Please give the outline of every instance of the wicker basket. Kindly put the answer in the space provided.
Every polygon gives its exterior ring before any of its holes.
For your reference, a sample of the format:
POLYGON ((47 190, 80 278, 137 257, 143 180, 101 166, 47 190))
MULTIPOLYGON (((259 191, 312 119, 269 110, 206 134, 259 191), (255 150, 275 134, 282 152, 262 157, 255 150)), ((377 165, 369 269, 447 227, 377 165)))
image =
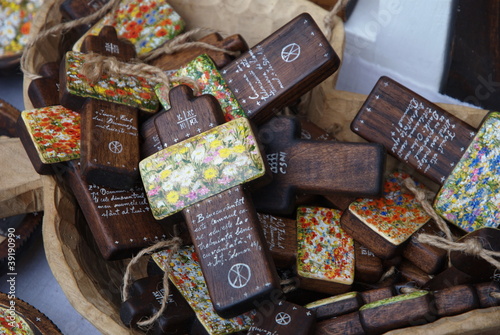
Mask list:
MULTIPOLYGON (((120 261, 111 262, 103 260, 70 192, 66 191, 52 176, 42 176, 45 212, 43 228, 43 235, 47 258, 53 273, 69 300, 76 310, 93 324, 104 334, 139 334, 122 326, 119 316, 120 292, 124 263, 120 261)), ((213 0, 200 2, 195 0, 171 0, 170 2, 175 9, 188 23, 187 29, 195 27, 208 27, 227 34, 238 33, 242 34, 250 46, 258 42, 297 15, 303 12, 309 12, 321 27, 327 11, 306 0, 213 0)), ((334 90, 336 79, 334 75, 318 87, 310 97, 309 116, 316 122, 326 127, 340 126, 340 134, 343 139, 359 141, 357 137, 348 130, 348 123, 364 99, 363 96, 334 90)), ((470 312, 459 316, 442 319, 429 325, 400 330, 393 332, 400 334, 470 334, 487 333, 500 327, 500 307, 470 312)), ((27 56, 27 68, 34 72, 41 64, 59 59, 57 37, 53 37, 47 42, 35 47, 27 56)), ((59 1, 47 0, 36 18, 32 30, 34 35, 43 27, 51 26, 61 20, 58 8, 59 1)), ((343 22, 337 18, 332 33, 331 44, 338 54, 342 56, 344 37, 343 22)), ((25 76, 24 89, 24 100, 26 108, 30 108, 31 104, 26 94, 30 79, 25 76)), ((472 110, 462 110, 468 115, 472 110)), ((137 275, 144 275, 144 268, 137 275)))

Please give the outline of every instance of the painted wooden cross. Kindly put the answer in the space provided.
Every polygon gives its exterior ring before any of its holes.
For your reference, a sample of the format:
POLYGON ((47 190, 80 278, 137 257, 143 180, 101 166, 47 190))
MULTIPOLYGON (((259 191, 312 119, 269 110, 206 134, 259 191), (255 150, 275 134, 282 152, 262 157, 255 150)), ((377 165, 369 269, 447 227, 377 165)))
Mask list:
POLYGON ((205 95, 196 98, 186 93, 186 87, 178 86, 171 90, 172 108, 156 120, 161 140, 169 146, 140 162, 140 171, 154 217, 160 219, 181 211, 185 219, 197 252, 215 309, 222 317, 231 317, 252 309, 252 302, 264 299, 274 290, 280 290, 275 268, 264 242, 255 210, 243 184, 252 181, 257 182, 268 173, 252 127, 247 118, 239 118, 215 127, 218 120, 214 115, 221 113, 220 107, 214 97, 205 95), (193 125, 193 129, 186 126, 193 125))
POLYGON ((363 196, 376 196, 381 193, 385 159, 385 152, 382 146, 362 143, 345 143, 330 141, 320 141, 304 140, 299 138, 300 128, 298 120, 290 117, 279 117, 271 120, 259 129, 259 136, 265 147, 268 162, 273 173, 273 181, 268 185, 256 191, 253 197, 256 208, 260 211, 276 214, 291 214, 295 209, 294 197, 297 191, 314 194, 339 194, 363 196))
MULTIPOLYGON (((392 258, 402 251, 406 241, 419 229, 429 221, 430 217, 416 200, 414 195, 403 191, 403 180, 410 176, 406 174, 397 172, 387 176, 384 185, 384 193, 382 197, 373 199, 369 198, 361 198, 351 203, 342 216, 341 223, 343 229, 355 239, 381 258, 386 259, 392 258)), ((424 191, 423 185, 418 186, 424 191)))
MULTIPOLYGON (((354 277, 354 281, 368 283, 377 282, 383 274, 383 268, 382 261, 366 248, 354 241, 354 247, 347 242, 343 246, 340 241, 349 241, 340 228, 340 211, 322 207, 300 206, 297 212, 297 220, 260 213, 258 215, 266 241, 276 266, 282 268, 292 267, 297 264, 298 254, 303 255, 313 253, 317 258, 325 257, 325 263, 333 262, 324 268, 310 267, 306 264, 300 266, 303 268, 302 277, 315 272, 316 285, 304 285, 318 292, 337 293, 346 287, 345 283, 354 277), (344 263, 344 269, 348 268, 353 257, 354 269, 345 271, 350 278, 342 280, 340 265, 344 263), (297 236, 298 232, 303 236, 320 236, 321 241, 311 238, 304 242, 299 240, 297 236), (339 268, 339 274, 331 275, 339 268), (343 248, 345 252, 341 252, 336 248, 343 248), (342 284, 335 286, 335 282, 342 284), (327 224, 329 229, 324 229, 327 224), (308 229, 308 233, 303 231, 308 229)), ((304 262, 314 262, 309 259, 304 262)))
MULTIPOLYGON (((217 314, 215 304, 211 298, 207 281, 200 265, 201 258, 195 251, 194 247, 191 245, 180 248, 176 254, 172 255, 172 259, 168 263, 167 261, 170 250, 161 251, 152 255, 153 259, 160 268, 164 270, 170 268, 169 277, 170 280, 187 301, 195 313, 198 322, 194 322, 191 329, 191 334, 207 334, 211 335, 226 334, 231 334, 246 330, 253 324, 254 312, 248 312, 229 318, 223 318, 217 314)), ((225 281, 225 274, 222 274, 222 280, 225 281)))
MULTIPOLYGON (((61 104, 76 111, 81 111, 82 118, 81 159, 81 172, 86 178, 88 182, 119 189, 131 188, 138 180, 139 174, 138 170, 139 154, 138 115, 137 107, 145 109, 151 112, 155 111, 157 106, 154 101, 150 102, 154 95, 149 84, 139 77, 126 76, 115 77, 104 74, 96 84, 91 83, 89 79, 80 73, 85 59, 81 53, 68 52, 65 57, 64 66, 61 70, 60 85, 60 98, 61 104)), ((113 27, 105 27, 99 36, 89 36, 83 46, 83 51, 92 51, 99 54, 116 57, 119 61, 126 61, 135 57, 135 51, 134 46, 125 40, 118 38, 113 27)))
MULTIPOLYGON (((212 94, 218 99, 227 120, 245 116, 258 124, 272 117, 275 112, 294 101, 331 75, 336 71, 341 62, 332 47, 310 15, 305 13, 298 16, 256 45, 219 71, 207 55, 200 56, 174 73, 173 76, 186 76, 195 80, 200 89, 202 94, 212 94)), ((167 111, 169 106, 166 98, 170 87, 165 84, 157 86, 156 93, 167 111)))
MULTIPOLYGON (((155 314, 160 310, 165 291, 163 288, 163 276, 159 275, 155 275, 139 279, 132 284, 130 288, 130 295, 129 299, 123 302, 120 307, 120 319, 125 326, 137 328, 137 324, 141 319, 148 318, 155 314)), ((149 331, 155 334, 169 334, 171 333, 180 334, 188 333, 191 326, 195 318, 195 314, 193 310, 175 286, 170 285, 167 303, 167 307, 164 312, 153 325, 149 331)))
POLYGON ((442 186, 433 204, 434 208, 442 217, 469 232, 482 227, 497 227, 500 217, 500 211, 497 210, 500 205, 500 145, 500 138, 497 130, 500 119, 500 113, 492 112, 484 119, 481 128, 477 130, 403 86, 387 77, 381 77, 351 124, 352 130, 369 141, 382 143, 391 154, 442 186))

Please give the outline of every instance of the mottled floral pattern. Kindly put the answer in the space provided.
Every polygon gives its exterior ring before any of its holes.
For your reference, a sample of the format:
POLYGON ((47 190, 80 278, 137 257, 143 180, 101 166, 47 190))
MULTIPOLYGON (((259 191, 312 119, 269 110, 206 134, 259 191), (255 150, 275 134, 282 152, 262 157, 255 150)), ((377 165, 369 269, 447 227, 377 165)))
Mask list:
MULTIPOLYGON (((361 221, 388 241, 395 245, 399 245, 405 241, 415 232, 427 222, 430 218, 421 206, 415 199, 415 197, 411 192, 402 190, 402 181, 409 176, 403 173, 396 172, 387 177, 384 187, 383 197, 374 199, 359 199, 349 205, 349 210, 353 214, 361 221)), ((417 183, 418 187, 424 189, 423 185, 417 183)))
POLYGON ((363 305, 360 309, 360 311, 361 311, 391 304, 399 302, 418 298, 426 295, 429 294, 429 291, 419 290, 411 293, 403 294, 402 294, 392 297, 375 301, 371 303, 363 305))
MULTIPOLYGON (((254 312, 248 312, 239 316, 228 319, 223 319, 216 313, 209 295, 208 289, 199 264, 198 258, 193 246, 187 246, 180 249, 172 258, 170 265, 171 273, 170 271, 169 278, 193 309, 199 319, 209 334, 216 335, 222 335, 244 330, 248 329, 253 322, 254 312)), ((163 251, 152 255, 155 262, 164 270, 168 267, 167 261, 168 251, 163 251)))
POLYGON ((434 205, 435 209, 442 217, 468 232, 484 227, 491 227, 496 228, 500 222, 500 112, 494 112, 489 114, 462 158, 445 182, 437 196, 434 205))
POLYGON ((33 335, 34 333, 28 323, 22 317, 11 310, 6 308, 0 307, 0 334, 5 335, 33 335))
POLYGON ((82 74, 82 68, 85 61, 85 54, 77 52, 67 52, 66 59, 67 90, 71 94, 83 97, 88 97, 139 108, 147 112, 155 112, 158 108, 159 102, 154 91, 154 84, 144 78, 136 76, 116 76, 104 74, 101 77, 96 83, 92 83, 87 77, 82 74))
POLYGON ((23 111, 21 115, 27 130, 28 130, 42 162, 46 164, 55 163, 80 158, 80 116, 79 114, 61 106, 52 106, 38 109, 23 111))
POLYGON ((80 39, 73 47, 73 51, 79 51, 84 38, 89 35, 98 35, 102 28, 107 25, 114 26, 120 38, 125 38, 134 44, 138 55, 146 53, 157 48, 162 44, 180 34, 185 29, 185 24, 182 19, 165 0, 123 0, 115 12, 110 12, 85 34, 80 39))
POLYGON ((28 36, 30 32, 31 26, 35 13, 42 4, 44 0, 0 0, 0 56, 8 56, 20 54, 28 41, 28 36))
POLYGON ((203 133, 166 148, 140 162, 139 166, 141 175, 153 214, 158 220, 177 212, 197 202, 219 193, 232 187, 257 178, 265 174, 265 165, 257 145, 248 120, 244 118, 240 118, 211 129, 203 133))
POLYGON ((341 211, 331 209, 316 207, 300 207, 297 211, 297 236, 298 246, 297 269, 300 276, 304 277, 334 282, 349 285, 353 283, 354 277, 354 242, 352 238, 341 229, 340 224, 341 211))
MULTIPOLYGON (((201 55, 177 71, 172 74, 172 77, 188 77, 194 80, 197 84, 201 94, 208 94, 212 95, 218 100, 227 121, 237 118, 246 116, 245 112, 241 107, 213 62, 208 55, 201 55)), ((156 88, 157 95, 165 109, 171 108, 167 101, 168 93, 168 86, 160 84, 156 88)), ((180 84, 174 82, 173 86, 180 84)))

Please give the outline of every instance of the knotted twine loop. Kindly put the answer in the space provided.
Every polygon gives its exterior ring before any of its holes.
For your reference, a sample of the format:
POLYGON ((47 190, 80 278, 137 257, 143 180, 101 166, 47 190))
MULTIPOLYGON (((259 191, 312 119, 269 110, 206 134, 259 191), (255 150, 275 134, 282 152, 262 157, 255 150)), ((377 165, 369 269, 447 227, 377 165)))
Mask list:
MULTIPOLYGON (((25 47, 21 56, 20 63, 21 70, 28 79, 32 80, 40 78, 42 77, 28 70, 27 64, 27 56, 28 54, 36 44, 44 40, 53 35, 56 36, 60 35, 78 26, 92 23, 101 18, 110 11, 115 11, 118 7, 121 1, 122 0, 111 0, 95 12, 87 16, 78 19, 65 22, 56 25, 50 28, 40 31, 35 35, 31 35, 29 40, 25 47)), ((54 2, 54 5, 58 2, 54 2)))
POLYGON ((419 242, 431 245, 442 249, 448 251, 448 255, 452 251, 458 251, 481 258, 497 268, 500 269, 500 262, 494 258, 500 258, 500 252, 484 249, 482 244, 479 239, 472 238, 459 242, 454 242, 455 239, 445 221, 436 213, 427 199, 426 193, 422 190, 417 188, 415 182, 409 177, 404 180, 404 186, 414 193, 415 196, 426 212, 429 215, 435 220, 439 228, 445 233, 446 238, 434 235, 425 234, 421 234, 416 238, 419 242))
POLYGON ((148 62, 164 54, 173 54, 177 52, 189 49, 196 48, 201 48, 219 52, 222 52, 232 56, 238 56, 240 52, 217 47, 208 43, 196 41, 188 41, 191 37, 198 34, 202 32, 209 32, 211 33, 216 32, 212 29, 204 28, 196 28, 179 35, 171 40, 167 41, 164 45, 157 48, 151 51, 140 56, 140 59, 146 62, 148 62))
POLYGON ((448 251, 457 251, 465 253, 483 259, 500 270, 500 261, 494 258, 500 258, 500 252, 493 251, 484 249, 482 244, 479 239, 473 238, 465 240, 461 242, 454 242, 444 238, 438 236, 434 236, 426 234, 421 234, 418 238, 419 242, 435 246, 448 251))
POLYGON ((444 232, 447 240, 452 241, 455 239, 450 229, 444 220, 437 214, 428 200, 428 199, 431 194, 422 189, 417 187, 413 179, 409 177, 403 180, 403 185, 410 191, 414 194, 416 199, 420 204, 424 210, 437 224, 439 229, 444 232))
POLYGON ((126 62, 122 62, 111 56, 106 56, 94 53, 83 54, 85 62, 82 68, 82 74, 88 78, 92 83, 96 83, 104 73, 120 76, 125 75, 131 75, 145 78, 145 79, 158 84, 159 83, 165 84, 167 91, 170 90, 171 84, 173 82, 185 83, 192 87, 195 95, 199 95, 200 89, 198 83, 192 78, 185 76, 170 77, 166 72, 159 68, 142 62, 137 59, 126 62))
POLYGON ((166 267, 163 278, 164 295, 163 295, 160 309, 148 319, 140 321, 136 324, 140 327, 147 328, 154 324, 158 318, 160 318, 166 308, 169 295, 169 279, 170 267, 169 265, 174 254, 178 251, 182 244, 182 239, 178 237, 173 237, 171 240, 161 241, 149 247, 142 250, 135 256, 131 260, 127 267, 123 278, 122 301, 128 300, 129 296, 128 292, 131 284, 132 284, 131 273, 132 267, 137 264, 142 257, 161 250, 170 249, 166 258, 167 269, 166 267))
POLYGON ((350 0, 338 0, 337 2, 331 10, 323 19, 324 25, 326 29, 326 33, 325 36, 329 42, 332 36, 332 31, 335 25, 334 19, 340 11, 346 7, 350 0))

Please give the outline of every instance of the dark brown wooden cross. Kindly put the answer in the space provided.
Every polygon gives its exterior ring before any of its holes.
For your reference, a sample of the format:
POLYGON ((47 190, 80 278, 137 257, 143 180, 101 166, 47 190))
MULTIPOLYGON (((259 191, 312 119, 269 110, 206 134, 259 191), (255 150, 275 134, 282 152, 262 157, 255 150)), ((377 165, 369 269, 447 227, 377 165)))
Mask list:
MULTIPOLYGON (((137 169, 139 158, 138 112, 136 107, 132 107, 103 100, 106 95, 127 95, 126 89, 127 83, 125 78, 111 78, 104 84, 108 89, 102 89, 102 94, 98 87, 94 87, 95 97, 90 99, 70 93, 69 88, 73 83, 79 83, 74 80, 75 73, 68 75, 67 64, 61 71, 60 99, 62 104, 81 112, 81 172, 88 182, 119 189, 131 188, 138 180, 139 174, 137 169)), ((135 57, 135 47, 130 42, 118 38, 114 28, 107 26, 102 29, 99 36, 88 36, 83 43, 82 50, 86 52, 93 52, 107 56, 112 56, 121 61, 127 61, 135 57)), ((87 79, 83 76, 79 81, 83 82, 87 79)))
POLYGON ((494 209, 498 207, 500 177, 498 171, 498 150, 500 140, 497 129, 500 122, 500 113, 490 112, 484 119, 481 127, 477 130, 398 83, 386 77, 381 77, 352 123, 351 128, 367 140, 383 144, 391 154, 442 186, 434 202, 434 208, 439 215, 466 231, 470 232, 483 227, 498 227, 499 212, 494 209))
POLYGON ((273 173, 273 182, 256 191, 253 197, 256 208, 260 211, 276 214, 291 214, 295 208, 294 198, 297 192, 326 195, 342 194, 346 195, 369 196, 377 196, 381 192, 384 169, 385 155, 383 147, 377 144, 345 143, 330 141, 321 141, 303 140, 299 137, 300 129, 298 120, 288 117, 278 117, 259 128, 259 137, 264 145, 267 156, 267 160, 273 173))
POLYGON ((215 309, 222 317, 232 317, 252 309, 252 304, 268 297, 273 291, 280 290, 275 269, 262 235, 256 213, 245 188, 241 185, 250 171, 251 180, 266 173, 263 165, 258 166, 258 146, 247 120, 243 118, 213 128, 218 118, 201 116, 222 113, 214 97, 207 95, 195 97, 187 93, 185 88, 178 86, 170 92, 172 108, 157 119, 156 125, 162 141, 169 145, 164 149, 140 162, 142 179, 148 192, 149 201, 156 218, 162 218, 181 209, 193 241, 215 309), (184 123, 187 114, 195 127, 190 131, 184 123), (168 163, 171 158, 178 162, 174 166, 168 163))
MULTIPOLYGON (((242 116, 246 116, 257 124, 262 123, 272 117, 277 111, 291 103, 320 83, 336 71, 340 63, 339 58, 317 25, 309 14, 301 14, 226 66, 219 71, 212 62, 203 57, 196 59, 185 66, 185 71, 177 71, 174 75, 180 74, 190 77, 198 83, 203 92, 224 97, 221 102, 227 120, 242 116), (190 68, 197 69, 192 72, 190 68)), ((154 138, 154 129, 143 129, 151 126, 151 122, 144 125, 141 131, 149 139, 154 138)), ((161 101, 163 95, 160 88, 156 91, 161 101)), ((155 148, 145 148, 150 153, 155 148)), ((148 146, 153 147, 159 143, 152 143, 148 146)))
MULTIPOLYGON (((125 326, 137 328, 137 324, 141 319, 150 317, 160 310, 163 298, 165 293, 163 287, 163 276, 157 275, 143 278, 136 281, 131 285, 130 292, 130 298, 122 303, 120 307, 120 318, 125 326)), ((167 308, 160 318, 153 325, 153 333, 188 333, 189 329, 195 318, 195 314, 184 298, 174 285, 169 285, 169 296, 167 302, 167 308)))

